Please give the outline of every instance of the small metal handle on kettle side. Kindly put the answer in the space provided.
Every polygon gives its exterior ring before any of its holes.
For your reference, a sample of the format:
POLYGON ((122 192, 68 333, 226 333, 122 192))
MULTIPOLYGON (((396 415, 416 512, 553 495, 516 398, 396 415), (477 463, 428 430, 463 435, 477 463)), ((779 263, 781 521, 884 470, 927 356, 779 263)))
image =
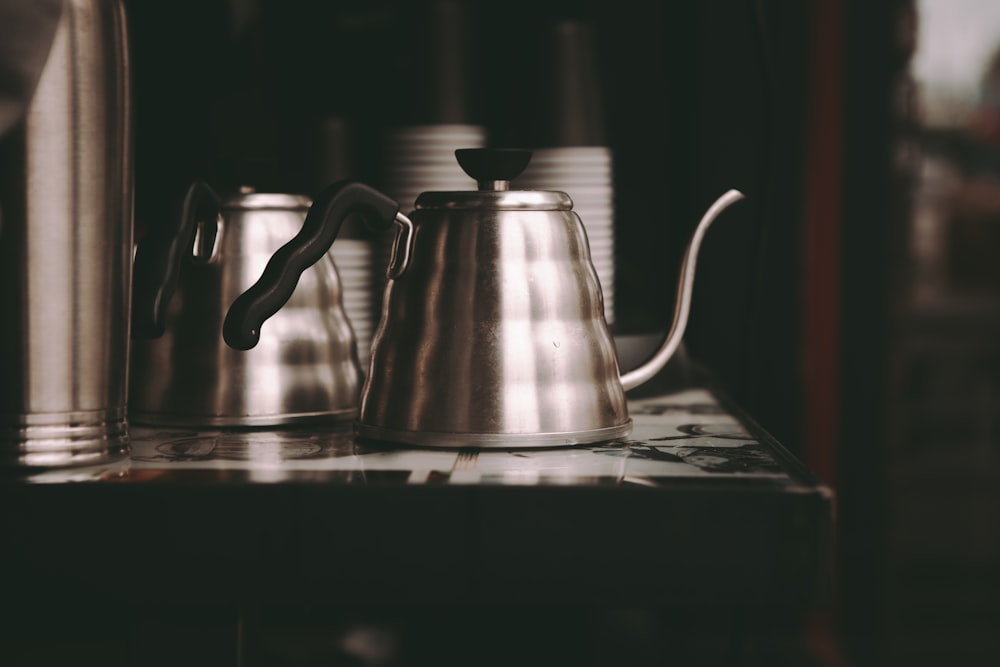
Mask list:
POLYGON ((406 216, 398 212, 395 217, 395 222, 400 228, 395 239, 386 273, 386 278, 392 280, 398 278, 406 269, 409 263, 414 229, 413 222, 406 216))
POLYGON ((258 343, 262 324, 279 310, 291 297, 302 273, 322 258, 329 249, 337 236, 344 220, 350 214, 356 212, 363 214, 367 225, 372 231, 381 232, 387 230, 396 218, 400 206, 393 200, 366 184, 350 181, 338 181, 328 187, 315 198, 297 235, 274 253, 257 282, 235 300, 228 311, 223 327, 223 336, 228 346, 240 350, 252 349, 258 343))
POLYGON ((142 240, 137 249, 133 269, 132 337, 137 339, 161 337, 165 331, 167 306, 177 286, 183 257, 192 247, 199 222, 218 224, 220 213, 220 199, 211 187, 202 181, 195 181, 189 187, 182 201, 180 213, 171 217, 171 222, 177 222, 154 229, 142 240))

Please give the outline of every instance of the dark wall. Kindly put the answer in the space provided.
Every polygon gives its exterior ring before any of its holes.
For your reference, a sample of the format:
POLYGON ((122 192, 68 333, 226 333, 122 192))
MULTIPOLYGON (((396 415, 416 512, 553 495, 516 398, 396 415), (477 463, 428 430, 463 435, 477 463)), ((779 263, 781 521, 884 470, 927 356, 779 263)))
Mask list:
POLYGON ((890 234, 892 229, 891 182, 892 116, 891 84, 898 45, 893 38, 901 1, 872 3, 846 2, 846 11, 845 90, 844 108, 845 141, 844 152, 843 296, 841 418, 842 435, 839 454, 840 484, 849 491, 841 494, 839 560, 842 568, 841 615, 846 651, 858 665, 881 665, 877 654, 884 628, 883 570, 886 536, 890 528, 886 523, 886 461, 888 446, 886 426, 887 350, 889 339, 890 234))

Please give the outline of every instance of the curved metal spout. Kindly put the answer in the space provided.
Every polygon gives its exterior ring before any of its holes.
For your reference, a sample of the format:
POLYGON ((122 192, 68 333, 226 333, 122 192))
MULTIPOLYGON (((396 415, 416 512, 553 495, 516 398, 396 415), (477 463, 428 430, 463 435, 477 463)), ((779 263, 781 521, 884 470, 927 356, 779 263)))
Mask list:
POLYGON ((696 260, 703 238, 708 228, 721 212, 737 201, 744 198, 743 193, 734 189, 725 193, 706 211, 695 230, 683 258, 680 274, 673 321, 670 329, 656 353, 639 367, 621 376, 621 381, 624 391, 633 389, 652 379, 667 363, 679 346, 688 322, 692 294, 696 260))

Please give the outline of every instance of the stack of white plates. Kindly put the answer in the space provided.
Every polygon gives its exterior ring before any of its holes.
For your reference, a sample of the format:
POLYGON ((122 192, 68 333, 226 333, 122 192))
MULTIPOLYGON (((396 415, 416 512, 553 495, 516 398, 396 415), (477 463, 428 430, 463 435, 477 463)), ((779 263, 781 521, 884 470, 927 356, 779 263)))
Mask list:
POLYGON ((554 190, 568 193, 574 204, 574 209, 581 219, 588 236, 592 258, 603 292, 606 319, 609 324, 614 322, 614 290, 615 268, 614 237, 614 195, 612 150, 602 146, 573 146, 538 149, 533 151, 533 155, 525 171, 514 182, 514 187, 521 189, 554 190))
POLYGON ((367 373, 371 338, 373 334, 376 311, 374 303, 373 271, 378 269, 373 266, 373 245, 371 241, 358 239, 340 238, 333 243, 329 252, 336 266, 342 287, 343 307, 354 331, 357 342, 359 359, 362 369, 367 373))

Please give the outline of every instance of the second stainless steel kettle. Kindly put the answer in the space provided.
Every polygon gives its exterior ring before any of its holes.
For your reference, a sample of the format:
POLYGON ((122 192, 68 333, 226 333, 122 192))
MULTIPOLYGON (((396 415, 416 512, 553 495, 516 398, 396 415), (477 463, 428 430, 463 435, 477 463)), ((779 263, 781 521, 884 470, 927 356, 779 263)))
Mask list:
POLYGON ((293 297, 274 318, 263 343, 250 352, 238 352, 222 343, 222 321, 230 304, 259 274, 273 253, 298 233, 312 201, 304 195, 256 192, 247 187, 222 199, 204 182, 196 181, 189 188, 174 222, 156 230, 140 242, 135 263, 135 296, 133 306, 133 341, 129 403, 130 418, 137 423, 173 426, 261 426, 323 422, 354 418, 357 412, 362 373, 357 354, 356 340, 342 304, 340 279, 331 256, 325 255, 303 274, 293 297))

